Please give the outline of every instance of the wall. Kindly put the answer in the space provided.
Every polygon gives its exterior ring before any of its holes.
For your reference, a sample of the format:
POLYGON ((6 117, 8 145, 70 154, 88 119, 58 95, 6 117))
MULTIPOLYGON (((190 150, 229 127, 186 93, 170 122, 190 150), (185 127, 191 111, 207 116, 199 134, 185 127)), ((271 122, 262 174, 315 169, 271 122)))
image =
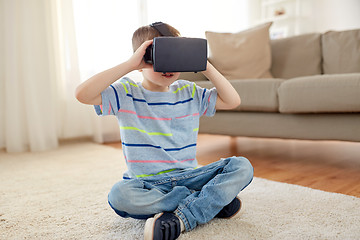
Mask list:
MULTIPOLYGON (((297 27, 297 34, 315 32, 319 32, 321 33, 332 30, 339 31, 360 28, 360 0, 301 0, 300 3, 299 16, 296 21, 297 27)), ((261 17, 261 6, 262 0, 249 0, 249 21, 250 25, 255 25, 264 20, 261 17)), ((275 1, 276 3, 285 4, 296 0, 284 0, 282 1, 275 1)), ((289 27, 294 28, 294 22, 289 21, 289 27)), ((275 23, 272 28, 276 28, 275 23)), ((280 25, 284 23, 283 20, 280 25)))
POLYGON ((314 31, 319 32, 324 32, 330 30, 344 30, 351 29, 360 28, 360 0, 316 0, 314 2, 313 9, 314 31))

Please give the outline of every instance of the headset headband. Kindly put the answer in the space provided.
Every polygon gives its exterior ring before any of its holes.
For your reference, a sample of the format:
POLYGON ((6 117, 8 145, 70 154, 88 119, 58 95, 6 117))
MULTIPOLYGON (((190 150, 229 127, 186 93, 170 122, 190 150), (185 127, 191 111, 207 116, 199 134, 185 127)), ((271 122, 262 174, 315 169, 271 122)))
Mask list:
POLYGON ((156 22, 149 25, 150 26, 154 28, 159 32, 161 36, 174 36, 170 31, 166 25, 162 22, 156 22))

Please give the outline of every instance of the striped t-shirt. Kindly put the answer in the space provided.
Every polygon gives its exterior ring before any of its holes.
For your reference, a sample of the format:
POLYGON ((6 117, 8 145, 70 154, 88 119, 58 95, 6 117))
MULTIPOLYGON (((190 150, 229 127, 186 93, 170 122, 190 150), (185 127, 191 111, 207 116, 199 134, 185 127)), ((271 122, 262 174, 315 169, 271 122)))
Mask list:
POLYGON ((215 113, 215 105, 217 97, 217 92, 215 88, 209 90, 198 86, 193 82, 182 80, 175 81, 169 88, 169 92, 153 92, 146 89, 139 83, 135 83, 131 79, 124 77, 111 85, 101 93, 102 99, 102 106, 94 106, 98 115, 115 115, 119 122, 123 151, 128 169, 124 177, 130 177, 130 178, 151 176, 171 171, 177 169, 183 169, 194 168, 197 166, 196 153, 196 145, 199 126, 199 117, 204 115, 212 117, 215 113))

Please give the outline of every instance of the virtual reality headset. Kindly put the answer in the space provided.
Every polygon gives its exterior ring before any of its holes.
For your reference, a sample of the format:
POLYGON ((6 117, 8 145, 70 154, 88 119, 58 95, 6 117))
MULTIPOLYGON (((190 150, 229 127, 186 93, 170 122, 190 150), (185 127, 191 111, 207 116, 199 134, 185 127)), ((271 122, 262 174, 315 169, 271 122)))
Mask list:
POLYGON ((144 61, 153 65, 154 72, 197 72, 206 70, 207 62, 207 39, 196 38, 174 37, 165 24, 161 22, 157 22, 149 25, 159 31, 162 37, 154 37, 153 44, 148 47, 144 56, 144 61))

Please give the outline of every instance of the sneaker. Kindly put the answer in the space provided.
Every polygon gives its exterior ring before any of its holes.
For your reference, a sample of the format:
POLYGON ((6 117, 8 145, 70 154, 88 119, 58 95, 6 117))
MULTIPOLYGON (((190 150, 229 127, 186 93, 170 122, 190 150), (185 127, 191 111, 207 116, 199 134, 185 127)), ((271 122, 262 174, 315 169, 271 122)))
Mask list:
POLYGON ((224 207, 223 208, 215 217, 220 218, 226 218, 228 219, 233 217, 240 211, 241 207, 241 201, 237 196, 234 200, 224 207))
POLYGON ((182 229, 180 220, 174 213, 168 212, 164 212, 156 215, 152 218, 147 219, 144 230, 144 239, 147 240, 173 240, 178 238, 183 229, 182 229))

